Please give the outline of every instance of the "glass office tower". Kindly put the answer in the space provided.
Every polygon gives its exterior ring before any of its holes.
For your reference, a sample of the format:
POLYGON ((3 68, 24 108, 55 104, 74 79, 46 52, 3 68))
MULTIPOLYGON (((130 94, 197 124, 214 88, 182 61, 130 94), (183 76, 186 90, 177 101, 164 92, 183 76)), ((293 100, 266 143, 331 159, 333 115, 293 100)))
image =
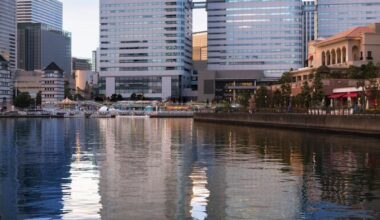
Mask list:
POLYGON ((14 69, 16 66, 16 11, 16 7, 15 0, 1 0, 0 3, 0 53, 9 63, 10 68, 14 69))
POLYGON ((316 0, 317 12, 317 23, 315 33, 318 38, 325 38, 346 30, 352 27, 359 26, 365 26, 372 23, 380 22, 380 0, 316 0))
POLYGON ((314 29, 315 23, 315 16, 316 12, 315 1, 313 0, 304 0, 303 3, 303 18, 304 32, 303 37, 304 55, 303 59, 305 62, 305 66, 307 66, 308 54, 308 42, 309 42, 315 39, 315 27, 314 29))
POLYGON ((287 71, 291 68, 298 68, 303 66, 303 56, 302 35, 303 31, 302 0, 257 0, 253 1, 239 0, 228 0, 224 1, 216 0, 207 0, 208 22, 208 68, 212 70, 262 70, 266 77, 279 77, 283 72, 287 71))
POLYGON ((181 96, 181 90, 185 87, 190 87, 191 57, 192 18, 191 9, 191 1, 187 0, 135 0, 131 1, 121 0, 100 0, 100 88, 100 92, 108 96, 119 94, 128 99, 133 94, 141 94, 150 99, 164 99, 181 96))
POLYGON ((55 0, 17 0, 17 23, 42 23, 54 28, 58 30, 62 30, 63 10, 62 2, 55 0))
POLYGON ((45 24, 37 23, 18 23, 18 69, 22 69, 28 71, 41 70, 54 61, 58 66, 64 70, 65 76, 69 78, 72 71, 71 56, 71 33, 57 30, 45 24))

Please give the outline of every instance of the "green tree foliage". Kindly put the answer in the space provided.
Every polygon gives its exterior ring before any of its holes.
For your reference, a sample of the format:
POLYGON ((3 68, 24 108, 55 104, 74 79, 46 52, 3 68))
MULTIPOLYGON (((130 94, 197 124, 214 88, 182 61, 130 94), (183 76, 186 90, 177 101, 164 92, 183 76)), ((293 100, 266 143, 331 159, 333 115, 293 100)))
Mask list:
POLYGON ((327 78, 331 75, 331 71, 330 68, 329 68, 326 66, 320 66, 318 69, 317 67, 316 74, 319 74, 321 78, 321 79, 326 78, 327 78))
POLYGON ((351 66, 347 69, 348 77, 352 79, 365 80, 372 79, 377 77, 378 71, 377 67, 372 63, 374 62, 370 62, 366 65, 362 65, 361 67, 351 66))
POLYGON ((113 102, 122 101, 123 99, 122 95, 120 94, 112 94, 110 98, 110 101, 113 102))
POLYGON ((281 91, 277 89, 276 89, 273 94, 272 103, 272 107, 281 107, 282 105, 282 98, 281 91))
POLYGON ((73 100, 77 100, 82 101, 86 99, 80 94, 78 93, 76 94, 75 94, 73 98, 75 99, 73 100))
POLYGON ((317 71, 315 75, 313 84, 312 101, 314 106, 319 106, 324 98, 325 96, 323 90, 323 85, 321 73, 317 71))
POLYGON ((94 100, 97 102, 104 102, 105 99, 106 101, 106 99, 105 95, 98 95, 100 96, 96 96, 94 100))
POLYGON ((40 90, 36 95, 36 104, 37 106, 41 106, 42 102, 42 93, 40 90))
POLYGON ((65 98, 71 99, 72 101, 73 97, 72 94, 71 94, 69 86, 69 82, 65 81, 64 86, 64 94, 65 98))
POLYGON ((305 80, 301 89, 301 92, 298 97, 297 100, 301 106, 305 108, 309 108, 310 106, 312 97, 311 96, 311 91, 312 91, 310 87, 308 82, 306 81, 305 80))
POLYGON ((237 94, 237 102, 241 105, 245 107, 249 106, 248 105, 248 101, 251 96, 251 95, 250 91, 246 90, 247 91, 242 91, 237 94))
POLYGON ((269 103, 269 92, 267 88, 268 87, 262 86, 256 91, 255 100, 256 106, 259 108, 267 108, 269 103))
POLYGON ((359 67, 351 65, 351 67, 350 65, 347 71, 347 74, 350 79, 359 79, 361 78, 360 69, 359 67))
POLYGON ((130 100, 135 101, 133 100, 137 100, 137 96, 136 93, 132 93, 130 97, 130 100))
POLYGON ((281 86, 281 90, 282 102, 284 106, 288 106, 290 101, 291 91, 291 86, 292 80, 291 73, 289 72, 284 72, 280 80, 281 86))
POLYGON ((369 61, 367 65, 363 65, 361 66, 361 70, 363 73, 364 80, 365 79, 373 79, 377 77, 378 70, 376 66, 374 65, 372 61, 369 61))
POLYGON ((19 93, 15 98, 14 101, 14 105, 19 108, 25 108, 29 107, 32 103, 32 99, 29 93, 27 92, 23 92, 19 93))
POLYGON ((144 94, 140 93, 142 94, 138 94, 136 97, 136 100, 144 100, 145 98, 144 94))

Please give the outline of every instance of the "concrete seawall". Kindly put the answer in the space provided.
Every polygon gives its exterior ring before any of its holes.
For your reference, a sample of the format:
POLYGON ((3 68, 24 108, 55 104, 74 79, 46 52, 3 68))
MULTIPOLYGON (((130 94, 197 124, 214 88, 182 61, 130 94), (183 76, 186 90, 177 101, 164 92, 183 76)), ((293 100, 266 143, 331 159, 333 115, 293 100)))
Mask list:
POLYGON ((368 135, 380 137, 380 115, 357 115, 345 116, 323 115, 292 114, 278 113, 256 113, 252 115, 243 113, 198 113, 193 116, 195 121, 211 122, 228 124, 271 127, 286 128, 318 131, 327 132, 333 132, 368 135))

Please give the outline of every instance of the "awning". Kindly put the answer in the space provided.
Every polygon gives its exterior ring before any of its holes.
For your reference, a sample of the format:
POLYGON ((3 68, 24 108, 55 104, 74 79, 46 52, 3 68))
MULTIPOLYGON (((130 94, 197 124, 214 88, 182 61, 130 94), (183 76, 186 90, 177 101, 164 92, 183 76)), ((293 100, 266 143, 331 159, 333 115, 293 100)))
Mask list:
POLYGON ((356 92, 352 92, 348 93, 342 96, 345 98, 349 98, 350 97, 351 98, 359 96, 358 95, 358 93, 356 92))
POLYGON ((340 98, 346 94, 343 93, 338 93, 334 94, 327 96, 331 99, 336 99, 340 98))

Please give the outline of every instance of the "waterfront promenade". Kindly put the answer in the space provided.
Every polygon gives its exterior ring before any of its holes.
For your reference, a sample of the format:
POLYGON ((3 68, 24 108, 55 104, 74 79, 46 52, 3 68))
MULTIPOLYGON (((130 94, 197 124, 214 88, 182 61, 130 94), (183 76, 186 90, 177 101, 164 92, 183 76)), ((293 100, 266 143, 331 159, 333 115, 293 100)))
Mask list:
POLYGON ((306 130, 320 131, 323 132, 335 132, 351 134, 356 134, 371 135, 380 137, 380 115, 314 115, 290 113, 257 113, 251 114, 238 112, 240 113, 198 113, 194 115, 194 120, 197 121, 209 122, 240 125, 257 126, 271 127, 306 130))

